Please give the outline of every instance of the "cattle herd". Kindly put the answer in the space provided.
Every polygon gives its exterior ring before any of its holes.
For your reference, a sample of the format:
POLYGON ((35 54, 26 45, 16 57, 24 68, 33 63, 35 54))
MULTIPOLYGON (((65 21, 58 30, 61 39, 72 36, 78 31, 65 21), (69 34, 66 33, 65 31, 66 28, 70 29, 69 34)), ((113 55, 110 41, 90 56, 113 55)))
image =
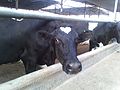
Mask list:
MULTIPOLYGON (((90 47, 89 51, 90 50, 91 52, 92 48, 99 47, 99 43, 102 41, 103 45, 107 45, 112 38, 116 38, 116 39, 119 44, 120 40, 120 24, 119 22, 115 23, 107 22, 109 23, 99 23, 97 27, 92 31, 88 30, 81 30, 81 28, 77 29, 75 28, 76 26, 71 23, 67 24, 69 23, 62 24, 63 21, 50 20, 38 19, 24 19, 20 22, 12 19, 10 18, 0 18, 0 64, 4 64, 16 62, 20 60, 22 60, 25 68, 25 73, 30 73, 36 70, 38 65, 44 65, 46 64, 47 66, 51 65, 55 63, 55 59, 57 58, 62 65, 63 71, 64 71, 68 74, 75 74, 81 71, 82 70, 82 66, 80 61, 78 60, 77 55, 77 44, 86 40, 89 39, 90 47)), ((26 2, 28 3, 24 3, 25 0, 20 0, 20 6, 21 8, 25 8, 32 9, 45 7, 40 4, 37 3, 31 1, 33 0, 29 0, 26 2), (33 6, 32 2, 33 3, 35 4, 33 6)), ((5 2, 3 6, 9 5, 9 2, 5 2)), ((40 0, 34 0, 37 2, 40 0)))
POLYGON ((99 44, 97 44, 101 42, 104 46, 108 44, 111 39, 115 38, 119 44, 120 42, 120 23, 119 22, 115 23, 107 22, 109 23, 99 23, 97 27, 94 29, 93 29, 92 33, 92 37, 91 37, 89 42, 90 44, 90 49, 89 49, 91 52, 92 48, 99 47, 99 44))

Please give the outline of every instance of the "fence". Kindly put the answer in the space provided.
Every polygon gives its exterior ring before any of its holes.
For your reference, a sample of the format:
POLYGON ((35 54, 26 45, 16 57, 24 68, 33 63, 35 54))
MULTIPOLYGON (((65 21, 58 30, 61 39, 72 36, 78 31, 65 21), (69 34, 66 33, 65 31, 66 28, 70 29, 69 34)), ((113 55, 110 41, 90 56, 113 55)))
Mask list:
POLYGON ((0 7, 0 17, 11 18, 9 17, 14 18, 12 17, 17 18, 26 18, 39 19, 37 18, 42 19, 46 19, 55 20, 59 20, 74 21, 81 21, 96 22, 115 22, 116 20, 116 13, 118 0, 115 1, 115 7, 113 15, 112 13, 112 18, 107 16, 106 17, 104 20, 103 17, 95 19, 94 17, 92 18, 86 17, 85 19, 85 15, 81 16, 83 15, 77 16, 72 16, 74 15, 70 16, 72 15, 68 16, 70 15, 65 16, 67 15, 61 15, 50 13, 43 11, 39 10, 39 11, 28 10, 22 9, 8 8, 4 7, 0 7))

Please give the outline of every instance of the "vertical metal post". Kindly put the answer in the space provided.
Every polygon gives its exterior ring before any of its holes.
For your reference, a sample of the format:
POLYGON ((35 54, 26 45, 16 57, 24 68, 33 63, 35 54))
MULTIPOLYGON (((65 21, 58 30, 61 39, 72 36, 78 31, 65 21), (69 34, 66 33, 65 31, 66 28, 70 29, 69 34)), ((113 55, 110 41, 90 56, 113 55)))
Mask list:
POLYGON ((100 10, 101 12, 100 7, 101 9, 101 4, 100 0, 98 0, 99 4, 98 9, 98 19, 100 15, 100 10))
POLYGON ((57 13, 56 10, 57 11, 56 7, 56 3, 55 6, 55 14, 57 13))
POLYGON ((86 11, 86 2, 85 0, 85 4, 84 13, 84 17, 85 19, 86 11))
POLYGON ((63 12, 63 0, 61 0, 61 4, 59 5, 61 5, 60 12, 63 12))
POLYGON ((116 21, 117 10, 118 4, 118 0, 115 0, 114 11, 114 21, 116 21))
POLYGON ((15 5, 16 9, 18 9, 18 0, 16 0, 16 4, 15 5))

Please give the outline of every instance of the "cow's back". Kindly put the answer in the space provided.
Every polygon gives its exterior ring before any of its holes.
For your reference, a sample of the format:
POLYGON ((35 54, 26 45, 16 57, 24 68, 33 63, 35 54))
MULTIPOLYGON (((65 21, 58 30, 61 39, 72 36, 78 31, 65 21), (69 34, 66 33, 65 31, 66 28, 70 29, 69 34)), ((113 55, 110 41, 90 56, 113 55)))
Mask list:
POLYGON ((24 46, 25 48, 26 40, 29 39, 29 35, 34 34, 32 33, 36 30, 39 30, 42 25, 45 25, 43 24, 47 21, 40 20, 24 19, 24 20, 20 22, 10 19, 5 19, 1 18, 0 21, 1 21, 0 24, 0 64, 5 63, 11 62, 14 61, 18 60, 20 55, 23 51, 24 46))

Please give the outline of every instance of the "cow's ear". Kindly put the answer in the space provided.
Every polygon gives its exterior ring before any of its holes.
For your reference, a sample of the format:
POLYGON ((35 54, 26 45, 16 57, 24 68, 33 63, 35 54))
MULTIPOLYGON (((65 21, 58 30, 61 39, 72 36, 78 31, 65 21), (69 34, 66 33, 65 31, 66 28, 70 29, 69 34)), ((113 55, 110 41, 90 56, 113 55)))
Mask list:
POLYGON ((75 41, 76 44, 80 43, 80 42, 79 38, 76 38, 75 41))
POLYGON ((113 22, 112 24, 111 22, 107 24, 109 28, 114 29, 115 28, 117 24, 113 22))

